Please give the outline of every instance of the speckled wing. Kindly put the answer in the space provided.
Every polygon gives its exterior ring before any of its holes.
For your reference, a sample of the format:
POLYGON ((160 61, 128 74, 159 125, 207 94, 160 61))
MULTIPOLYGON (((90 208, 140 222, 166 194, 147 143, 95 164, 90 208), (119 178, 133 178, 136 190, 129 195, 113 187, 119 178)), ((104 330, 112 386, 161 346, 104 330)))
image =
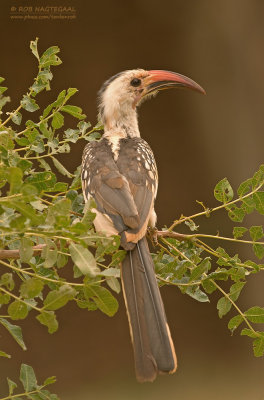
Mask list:
POLYGON ((118 233, 120 233, 124 242, 131 242, 135 243, 145 235, 150 215, 153 209, 154 198, 157 190, 157 175, 155 161, 151 150, 145 141, 139 138, 120 139, 118 156, 115 161, 108 139, 102 139, 101 141, 89 143, 85 148, 83 156, 82 171, 83 192, 86 200, 91 196, 95 199, 97 206, 97 210, 101 213, 110 217, 118 233))

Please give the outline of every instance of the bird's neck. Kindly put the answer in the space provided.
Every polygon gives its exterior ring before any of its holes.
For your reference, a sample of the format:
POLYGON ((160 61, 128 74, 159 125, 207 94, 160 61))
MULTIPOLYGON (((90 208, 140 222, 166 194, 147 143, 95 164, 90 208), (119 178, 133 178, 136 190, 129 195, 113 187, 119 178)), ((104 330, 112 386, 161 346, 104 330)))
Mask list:
POLYGON ((138 126, 138 119, 136 109, 129 107, 121 107, 118 103, 118 105, 110 110, 105 109, 103 116, 104 129, 105 133, 104 135, 109 137, 111 134, 115 135, 119 135, 122 137, 140 137, 140 134, 138 126))

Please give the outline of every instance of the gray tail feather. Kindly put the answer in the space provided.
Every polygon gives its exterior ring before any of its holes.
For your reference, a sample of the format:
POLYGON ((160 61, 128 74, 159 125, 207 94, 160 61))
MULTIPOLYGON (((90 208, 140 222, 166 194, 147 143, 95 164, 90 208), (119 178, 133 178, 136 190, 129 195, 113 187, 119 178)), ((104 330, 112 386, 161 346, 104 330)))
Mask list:
POLYGON ((163 304, 160 294, 155 275, 153 262, 149 250, 146 238, 142 238, 136 245, 134 249, 128 252, 126 257, 122 264, 121 272, 123 291, 127 310, 134 353, 136 374, 139 381, 153 381, 156 377, 158 373, 173 373, 177 367, 176 355, 167 322, 163 304))

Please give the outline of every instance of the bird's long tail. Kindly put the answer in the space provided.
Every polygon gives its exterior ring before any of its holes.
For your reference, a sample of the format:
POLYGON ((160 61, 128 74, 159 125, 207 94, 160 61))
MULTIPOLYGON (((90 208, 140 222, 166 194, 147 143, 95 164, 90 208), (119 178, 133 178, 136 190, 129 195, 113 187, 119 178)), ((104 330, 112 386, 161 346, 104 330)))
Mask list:
POLYGON ((162 301, 154 272, 154 265, 149 250, 146 238, 142 238, 136 245, 134 249, 128 252, 126 257, 122 264, 121 276, 124 296, 127 310, 134 353, 136 374, 138 380, 142 382, 147 381, 153 381, 156 377, 158 373, 173 373, 176 369, 177 365, 176 356, 162 301))

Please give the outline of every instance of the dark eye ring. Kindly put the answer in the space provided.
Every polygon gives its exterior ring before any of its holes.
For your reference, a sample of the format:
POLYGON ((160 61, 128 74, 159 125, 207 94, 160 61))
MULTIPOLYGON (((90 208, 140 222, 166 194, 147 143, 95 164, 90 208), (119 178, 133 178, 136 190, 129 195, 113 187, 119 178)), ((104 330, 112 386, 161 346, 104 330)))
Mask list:
POLYGON ((132 86, 136 87, 140 86, 141 82, 141 79, 135 78, 133 79, 132 79, 130 83, 132 86))

